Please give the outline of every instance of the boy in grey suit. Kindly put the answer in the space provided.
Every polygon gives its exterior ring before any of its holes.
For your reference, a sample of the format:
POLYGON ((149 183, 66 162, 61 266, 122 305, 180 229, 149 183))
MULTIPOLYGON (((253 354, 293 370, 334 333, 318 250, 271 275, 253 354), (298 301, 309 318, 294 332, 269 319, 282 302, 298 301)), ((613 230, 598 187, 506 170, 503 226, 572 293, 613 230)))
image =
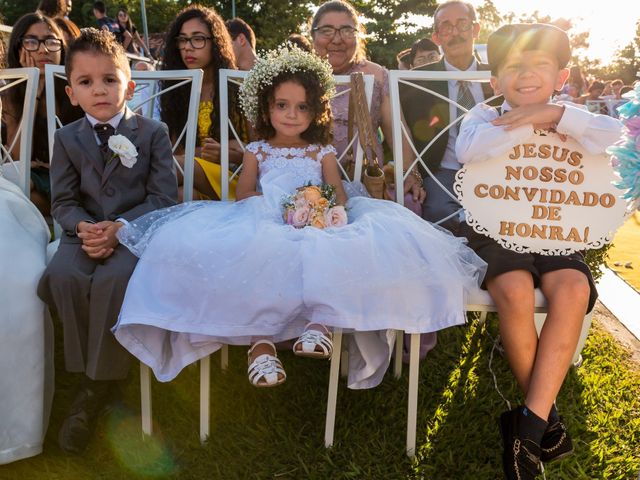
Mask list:
POLYGON ((137 115, 126 108, 125 102, 132 97, 134 87, 126 54, 110 33, 91 28, 83 29, 82 35, 68 48, 66 68, 68 83, 66 91, 72 103, 81 107, 87 116, 58 130, 55 135, 53 156, 51 161, 52 215, 64 230, 59 247, 41 279, 38 289, 39 296, 58 312, 64 327, 65 366, 68 371, 82 373, 79 390, 59 434, 59 445, 68 452, 80 453, 86 448, 98 416, 114 391, 114 382, 126 378, 129 366, 129 355, 116 341, 109 329, 116 323, 128 281, 138 259, 119 243, 116 234, 121 226, 150 211, 176 204, 177 182, 172 166, 172 151, 166 125, 137 115))

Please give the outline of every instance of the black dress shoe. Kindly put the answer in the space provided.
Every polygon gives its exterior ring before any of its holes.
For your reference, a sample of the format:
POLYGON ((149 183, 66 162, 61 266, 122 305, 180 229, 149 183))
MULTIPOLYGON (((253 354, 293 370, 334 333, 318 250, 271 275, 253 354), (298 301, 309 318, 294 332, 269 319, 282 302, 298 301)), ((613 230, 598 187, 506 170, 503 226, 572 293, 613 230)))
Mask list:
POLYGON ((523 437, 519 423, 519 416, 523 406, 506 412, 501 415, 500 420, 501 433, 504 445, 503 458, 503 467, 506 480, 534 480, 540 472, 539 466, 541 451, 540 446, 532 440, 523 437))
POLYGON ((561 459, 572 454, 574 450, 571 438, 567 430, 566 426, 562 417, 557 421, 549 426, 542 437, 541 444, 541 461, 546 463, 561 459))
POLYGON ((65 452, 78 454, 84 452, 90 440, 96 425, 98 418, 104 409, 108 404, 112 394, 111 385, 114 382, 94 382, 98 385, 92 388, 85 386, 81 387, 70 408, 68 416, 64 421, 59 431, 58 438, 59 445, 65 452))

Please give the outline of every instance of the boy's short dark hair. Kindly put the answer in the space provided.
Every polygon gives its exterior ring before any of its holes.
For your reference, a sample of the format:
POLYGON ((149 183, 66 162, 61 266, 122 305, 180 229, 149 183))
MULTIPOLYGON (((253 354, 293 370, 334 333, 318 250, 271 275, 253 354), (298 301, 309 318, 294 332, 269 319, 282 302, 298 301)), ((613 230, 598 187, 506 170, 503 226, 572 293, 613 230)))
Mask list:
POLYGON ((554 25, 546 24, 532 23, 530 24, 518 24, 504 25, 489 36, 487 47, 487 55, 492 75, 497 75, 500 66, 510 52, 520 52, 530 50, 542 50, 552 54, 557 58, 559 68, 565 68, 571 58, 571 51, 568 36, 564 31, 554 25))
POLYGON ((254 32, 252 29, 245 21, 238 17, 234 18, 226 21, 225 24, 228 31, 232 39, 235 40, 239 34, 243 34, 250 44, 254 50, 256 46, 256 40, 254 32))
POLYGON ((605 86, 606 85, 602 82, 597 80, 594 80, 590 85, 587 90, 588 92, 592 92, 596 90, 604 90, 605 86))
POLYGON ((435 51, 440 53, 439 47, 431 40, 427 38, 422 38, 416 41, 415 41, 411 48, 410 55, 410 63, 413 64, 416 55, 418 51, 435 51))
POLYGON ((104 14, 106 13, 106 7, 104 2, 100 0, 98 0, 93 3, 93 9, 96 10, 101 13, 104 14))
POLYGON ((66 55, 65 72, 69 82, 73 68, 73 61, 76 54, 83 52, 88 52, 96 54, 102 54, 112 59, 118 68, 122 70, 129 79, 131 78, 131 72, 128 59, 122 45, 118 42, 113 34, 105 30, 101 30, 92 27, 88 28, 83 28, 79 37, 72 42, 68 48, 66 55))

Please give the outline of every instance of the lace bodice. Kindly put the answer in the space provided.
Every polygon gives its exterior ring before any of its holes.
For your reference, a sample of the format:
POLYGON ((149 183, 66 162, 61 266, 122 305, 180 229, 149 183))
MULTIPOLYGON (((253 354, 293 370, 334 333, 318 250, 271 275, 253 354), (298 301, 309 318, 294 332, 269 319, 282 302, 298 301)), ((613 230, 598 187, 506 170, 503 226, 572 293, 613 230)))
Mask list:
POLYGON ((271 171, 278 170, 294 175, 300 186, 310 182, 314 184, 322 183, 322 161, 325 156, 330 153, 336 154, 333 146, 329 145, 324 146, 316 144, 312 144, 306 147, 289 148, 285 147, 273 147, 265 141, 259 141, 248 144, 246 149, 255 154, 259 165, 259 179, 262 181, 263 176, 271 171))

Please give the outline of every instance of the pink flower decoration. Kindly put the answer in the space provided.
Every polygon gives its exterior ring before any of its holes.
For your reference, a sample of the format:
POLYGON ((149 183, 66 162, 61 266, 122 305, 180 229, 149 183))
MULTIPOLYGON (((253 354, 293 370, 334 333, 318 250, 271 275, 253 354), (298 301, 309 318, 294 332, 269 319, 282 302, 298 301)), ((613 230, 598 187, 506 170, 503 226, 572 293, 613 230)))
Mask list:
MULTIPOLYGON (((629 135, 632 137, 638 137, 640 134, 640 116, 636 116, 626 120, 624 123, 629 135)), ((636 144, 638 144, 638 140, 636 138, 636 144)))
POLYGON ((296 228, 300 228, 304 227, 307 223, 309 219, 310 209, 307 207, 301 207, 294 211, 291 224, 296 228))
POLYGON ((326 222, 327 226, 334 227, 341 227, 347 224, 348 219, 347 216, 346 211, 343 206, 338 205, 329 209, 326 213, 326 222))

